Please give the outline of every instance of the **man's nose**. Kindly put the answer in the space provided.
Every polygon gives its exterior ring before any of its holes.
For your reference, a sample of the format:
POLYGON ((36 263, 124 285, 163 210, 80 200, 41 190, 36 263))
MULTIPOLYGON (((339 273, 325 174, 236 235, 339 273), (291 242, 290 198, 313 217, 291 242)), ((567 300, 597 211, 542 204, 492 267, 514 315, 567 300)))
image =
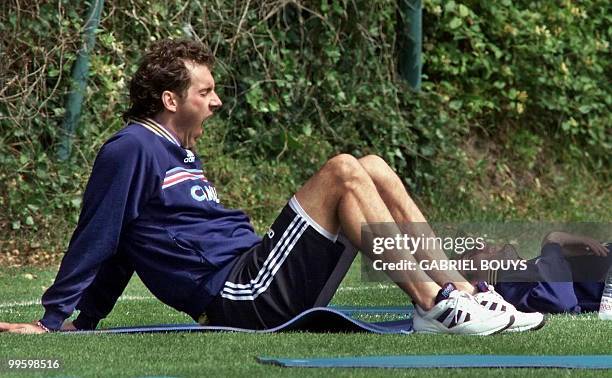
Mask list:
POLYGON ((222 102, 216 93, 217 92, 214 92, 214 96, 211 101, 209 106, 212 111, 216 111, 220 108, 222 107, 222 102))

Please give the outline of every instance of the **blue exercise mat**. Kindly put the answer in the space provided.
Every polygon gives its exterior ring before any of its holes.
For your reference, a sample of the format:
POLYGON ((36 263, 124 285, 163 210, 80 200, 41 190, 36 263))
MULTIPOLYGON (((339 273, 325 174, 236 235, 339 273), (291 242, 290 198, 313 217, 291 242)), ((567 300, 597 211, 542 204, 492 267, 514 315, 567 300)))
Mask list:
MULTIPOLYGON (((379 322, 367 322, 352 318, 348 315, 358 313, 355 308, 345 312, 341 310, 327 307, 316 307, 303 312, 287 322, 274 328, 263 330, 257 330, 218 326, 204 326, 197 324, 176 324, 154 325, 134 327, 124 327, 85 331, 68 331, 73 334, 110 333, 165 333, 188 332, 205 332, 224 331, 254 333, 268 333, 288 331, 297 331, 323 333, 343 333, 366 332, 380 334, 408 334, 413 332, 411 319, 379 322)), ((376 313, 387 313, 382 310, 376 313)))
POLYGON ((258 362, 265 364, 271 364, 284 367, 331 368, 557 368, 580 369, 612 369, 612 355, 546 355, 542 356, 528 355, 425 355, 421 356, 376 356, 354 357, 322 358, 308 358, 300 359, 259 357, 258 362))
POLYGON ((348 315, 364 314, 381 315, 402 315, 411 316, 414 311, 414 307, 410 306, 404 306, 400 307, 394 306, 363 307, 359 306, 341 306, 333 305, 328 307, 329 308, 336 310, 348 315))

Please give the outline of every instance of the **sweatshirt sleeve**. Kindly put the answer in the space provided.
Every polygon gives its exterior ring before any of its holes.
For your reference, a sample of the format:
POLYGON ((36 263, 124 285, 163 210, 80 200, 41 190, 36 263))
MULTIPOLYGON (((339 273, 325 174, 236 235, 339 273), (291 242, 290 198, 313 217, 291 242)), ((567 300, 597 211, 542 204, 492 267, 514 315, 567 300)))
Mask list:
POLYGON ((111 311, 128 284, 134 272, 134 269, 120 246, 116 254, 103 263, 91 285, 86 289, 76 307, 80 312, 73 324, 77 329, 92 330, 96 328, 100 320, 106 317, 111 311))
POLYGON ((85 290, 93 281, 103 262, 113 256, 117 248, 122 232, 131 221, 138 217, 140 210, 152 194, 157 180, 152 159, 140 141, 130 134, 120 134, 108 141, 99 152, 83 197, 83 206, 77 226, 73 234, 67 251, 63 258, 53 285, 44 294, 41 300, 46 312, 41 320, 43 325, 52 330, 58 330, 65 319, 71 315, 85 290))

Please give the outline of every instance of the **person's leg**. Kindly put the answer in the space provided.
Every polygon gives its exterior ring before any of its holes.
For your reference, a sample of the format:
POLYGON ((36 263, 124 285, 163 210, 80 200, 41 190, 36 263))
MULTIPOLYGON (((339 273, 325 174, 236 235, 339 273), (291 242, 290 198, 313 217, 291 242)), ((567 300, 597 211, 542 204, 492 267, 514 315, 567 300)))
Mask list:
MULTIPOLYGON (((393 218, 380 197, 371 179, 356 159, 346 154, 332 159, 292 197, 259 245, 241 255, 231 270, 222 290, 208 306, 205 314, 198 319, 200 323, 255 329, 269 329, 287 321, 299 313, 315 306, 324 306, 331 297, 327 291, 336 289, 339 280, 334 279, 335 273, 345 273, 343 243, 336 241, 340 228, 353 246, 361 247, 361 227, 363 222, 383 222, 393 224, 393 218)), ((450 283, 441 288, 423 271, 411 270, 389 274, 416 303, 412 327, 418 332, 486 335, 502 331, 512 325, 514 317, 506 313, 498 314, 486 310, 470 295, 458 290, 450 283)), ((386 262, 400 260, 394 252, 376 256, 386 262)), ((379 235, 394 236, 400 231, 396 229, 379 235)), ((415 259, 410 255, 401 258, 415 259)))
MULTIPOLYGON (((405 226, 405 233, 417 232, 420 236, 422 232, 425 237, 434 237, 434 233, 420 210, 408 193, 401 180, 389 165, 380 157, 373 155, 368 155, 358 160, 374 183, 378 192, 396 223, 405 226)), ((475 292, 474 286, 465 279, 459 272, 452 270, 432 270, 427 273, 439 286, 447 282, 452 282, 461 290, 471 293, 475 292)), ((417 250, 414 256, 419 260, 437 260, 448 259, 442 250, 436 249, 417 250)))
MULTIPOLYGON (((391 224, 395 221, 387 206, 381 197, 372 179, 357 159, 349 155, 339 155, 329 160, 294 196, 308 215, 324 229, 332 233, 337 233, 340 228, 350 241, 357 247, 362 247, 361 232, 361 224, 382 222, 391 224)), ((426 273, 420 270, 394 271, 398 274, 394 279, 400 288, 406 292, 421 308, 428 310, 434 306, 434 299, 440 288, 426 273)), ((392 253, 384 253, 379 257, 385 262, 399 262, 399 257, 392 253)), ((400 258, 415 261, 413 255, 407 254, 400 258)))

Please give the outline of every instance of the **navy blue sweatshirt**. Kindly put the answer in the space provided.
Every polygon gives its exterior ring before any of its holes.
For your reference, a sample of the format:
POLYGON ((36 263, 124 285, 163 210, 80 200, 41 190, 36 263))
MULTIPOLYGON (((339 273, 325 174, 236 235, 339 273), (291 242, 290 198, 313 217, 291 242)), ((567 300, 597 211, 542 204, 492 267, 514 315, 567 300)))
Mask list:
POLYGON ((199 158, 189 150, 182 148, 174 135, 150 119, 131 123, 108 140, 98 153, 83 199, 83 207, 77 226, 53 284, 42 297, 45 313, 41 321, 49 329, 58 330, 65 319, 71 315, 84 292, 94 280, 101 267, 121 250, 149 290, 164 303, 197 319, 210 301, 221 289, 236 257, 260 242, 245 212, 225 208, 220 204, 215 187, 205 178, 199 158))

